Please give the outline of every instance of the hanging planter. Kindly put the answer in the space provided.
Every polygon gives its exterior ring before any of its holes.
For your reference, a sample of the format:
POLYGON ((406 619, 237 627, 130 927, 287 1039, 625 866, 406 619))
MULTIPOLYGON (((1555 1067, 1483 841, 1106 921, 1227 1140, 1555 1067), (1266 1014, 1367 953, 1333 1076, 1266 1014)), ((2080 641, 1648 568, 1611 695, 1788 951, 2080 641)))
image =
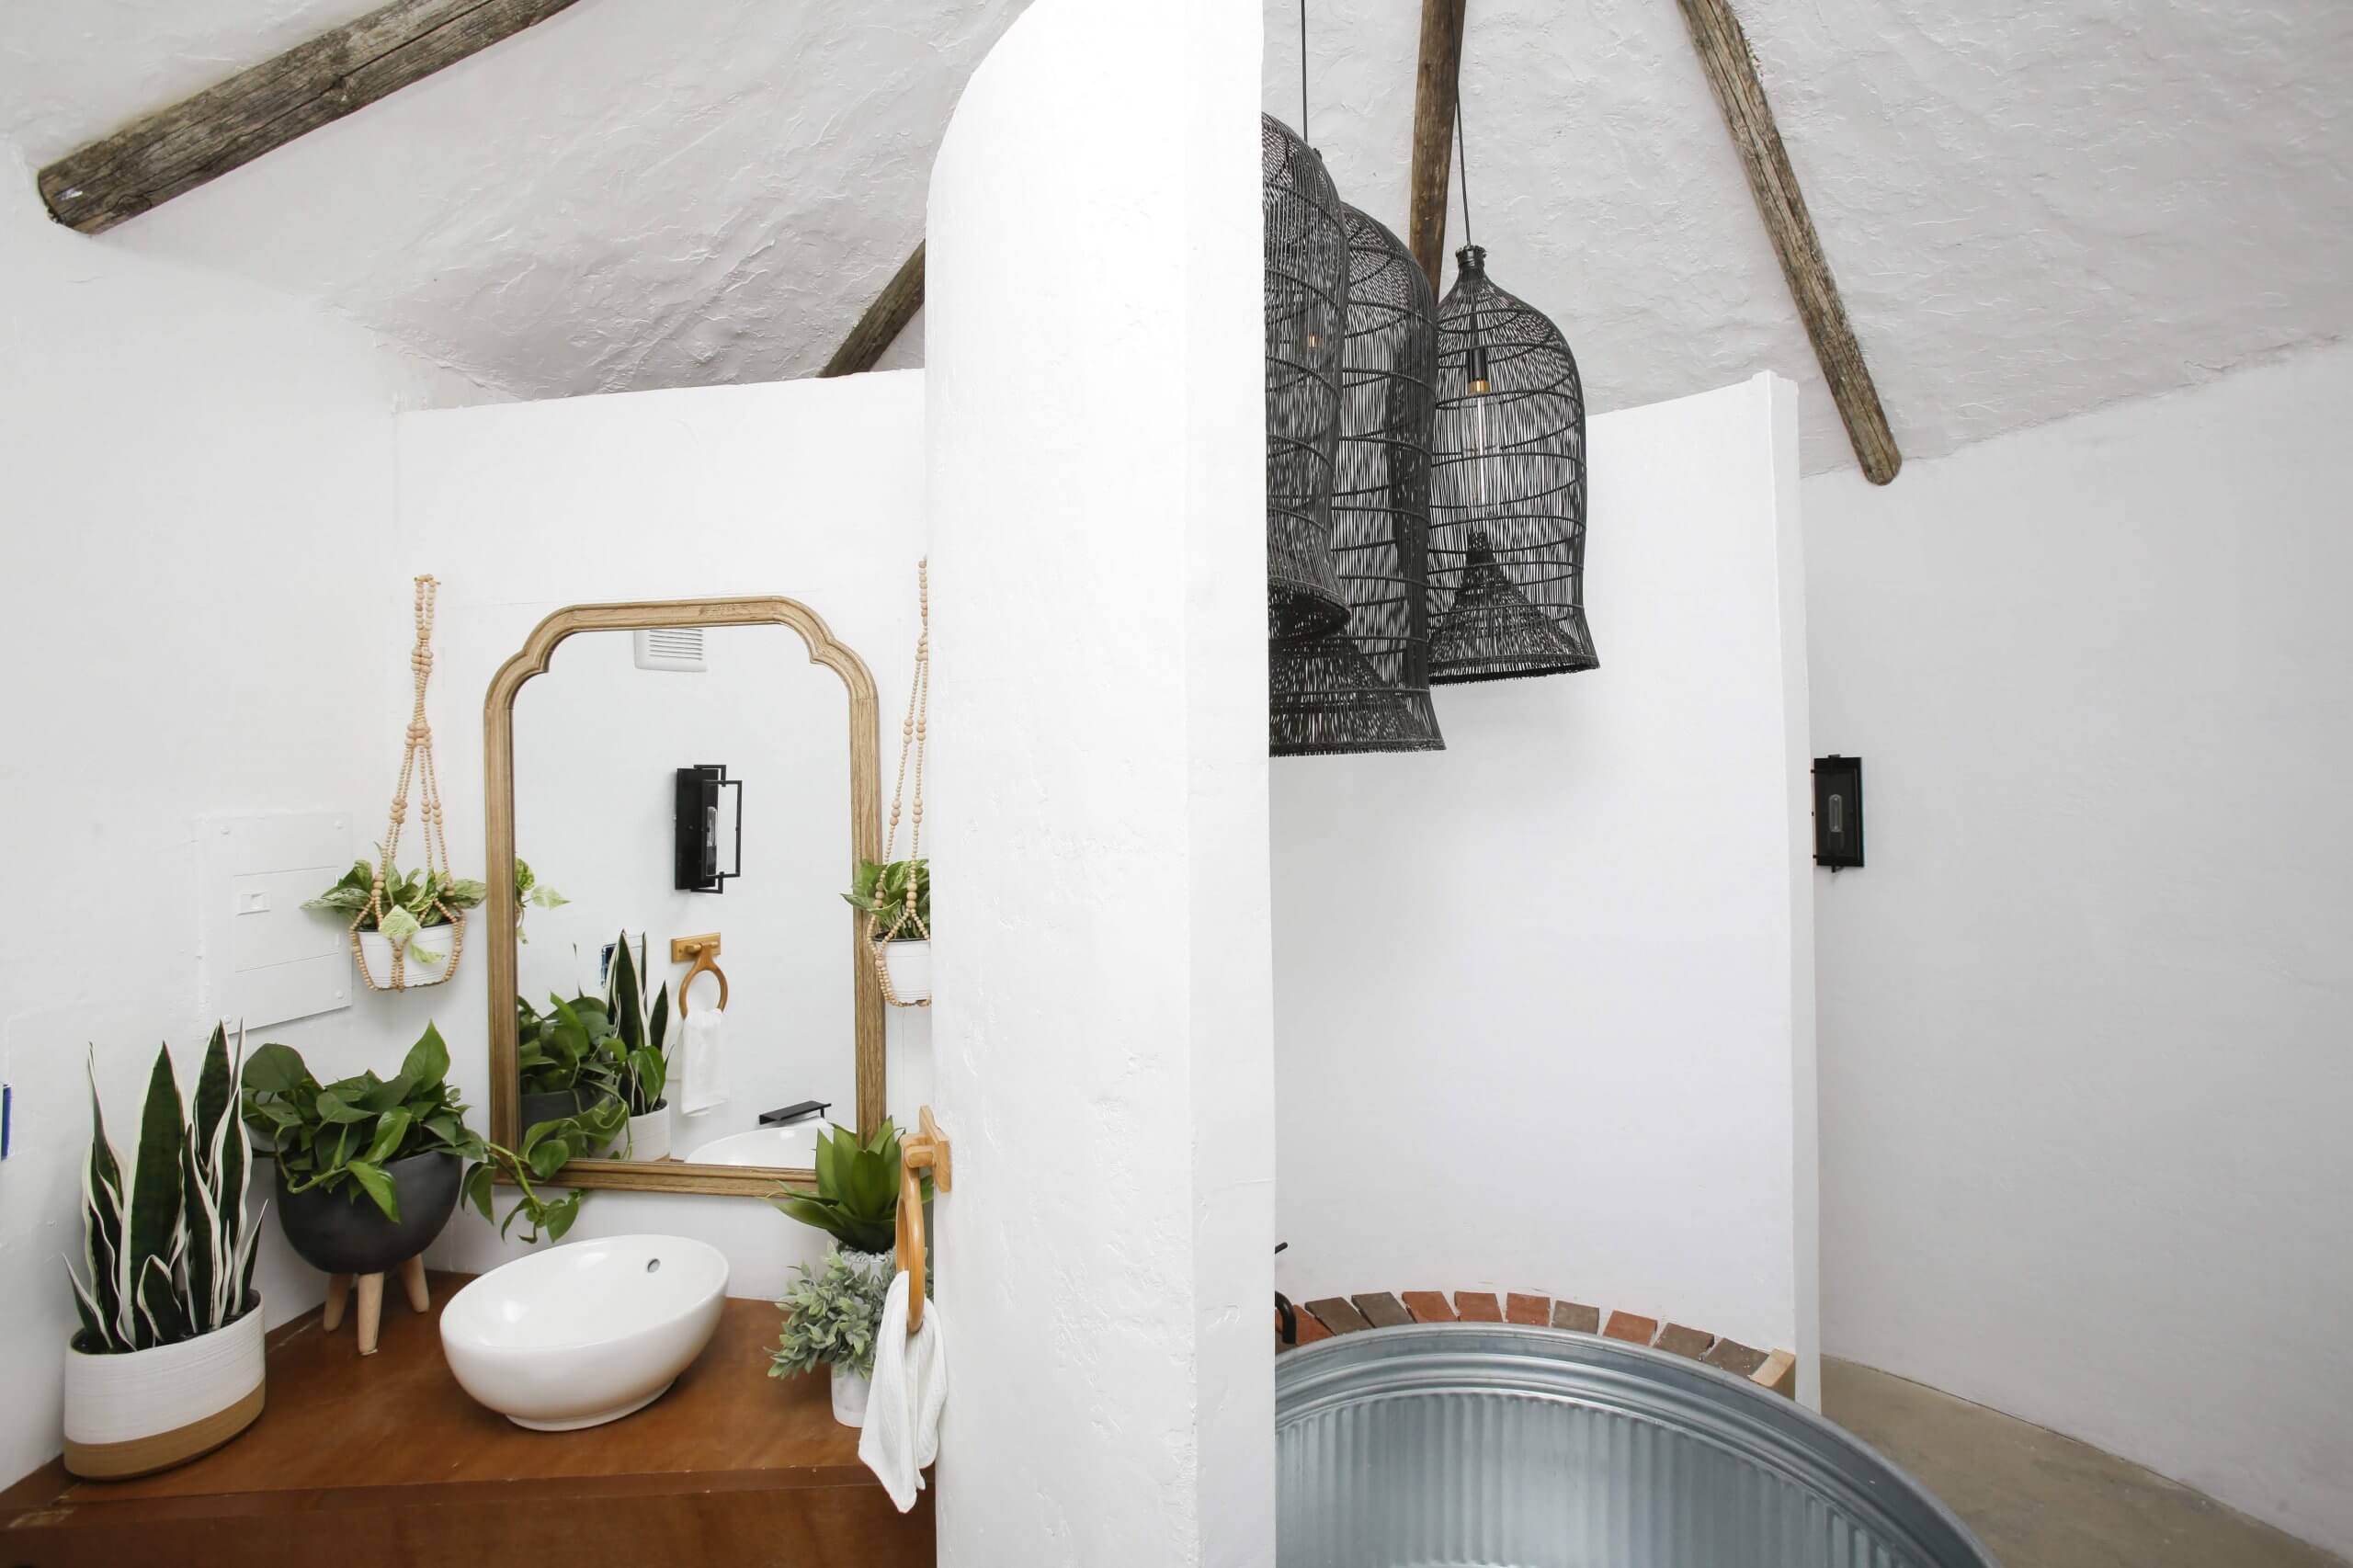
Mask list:
POLYGON ((860 934, 869 949, 886 1002, 897 1007, 928 1006, 931 999, 930 882, 927 861, 920 856, 929 673, 927 558, 918 563, 920 628, 882 862, 860 860, 846 901, 860 913, 860 934), (911 763, 913 767, 910 856, 904 860, 893 858, 911 763))
MULTIPOLYGON (((349 948, 370 991, 399 991, 445 983, 456 973, 465 937, 465 912, 482 904, 488 891, 482 881, 455 878, 451 871, 426 699, 434 657, 431 643, 438 584, 427 574, 415 579, 414 702, 403 761, 377 862, 359 861, 335 886, 304 906, 349 915, 349 948), (417 786, 425 861, 422 869, 402 873, 396 859, 413 782, 417 786)), ((517 863, 518 919, 529 872, 517 863)))
POLYGON ((1339 630, 1348 609, 1332 555, 1332 503, 1341 396, 1341 354, 1347 321, 1349 259, 1339 199, 1319 155, 1280 121, 1262 114, 1262 167, 1268 607, 1270 636, 1306 638, 1339 630))
POLYGON ((1437 338, 1435 304, 1428 278, 1392 232, 1353 207, 1344 207, 1349 265, 1337 455, 1332 508, 1332 551, 1347 607, 1346 624, 1321 635, 1275 641, 1269 650, 1271 756, 1422 751, 1444 747, 1429 693, 1426 569, 1437 338))
POLYGON ((1585 416, 1578 369, 1563 336, 1547 317, 1495 285, 1486 275, 1483 247, 1468 244, 1458 252, 1459 277, 1439 308, 1438 395, 1432 446, 1429 609, 1431 680, 1438 685, 1593 670, 1597 661, 1582 599, 1586 507, 1585 416))

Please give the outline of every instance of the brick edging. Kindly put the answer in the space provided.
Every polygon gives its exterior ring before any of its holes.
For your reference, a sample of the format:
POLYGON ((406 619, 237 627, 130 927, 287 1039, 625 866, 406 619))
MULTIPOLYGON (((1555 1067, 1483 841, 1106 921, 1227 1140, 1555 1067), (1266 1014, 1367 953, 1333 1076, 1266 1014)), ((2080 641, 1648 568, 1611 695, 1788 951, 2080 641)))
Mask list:
MULTIPOLYGON (((1743 1378, 1792 1400, 1796 1393, 1796 1358, 1786 1350, 1765 1351, 1691 1327, 1621 1311, 1602 1314, 1599 1309, 1572 1301, 1520 1292, 1455 1291, 1409 1290, 1397 1293, 1370 1292, 1310 1301, 1298 1309, 1298 1343, 1303 1345, 1347 1333, 1414 1323, 1502 1323, 1551 1327, 1598 1335, 1667 1351, 1743 1378)), ((1281 1344, 1278 1321, 1278 1352, 1293 1347, 1281 1344)))

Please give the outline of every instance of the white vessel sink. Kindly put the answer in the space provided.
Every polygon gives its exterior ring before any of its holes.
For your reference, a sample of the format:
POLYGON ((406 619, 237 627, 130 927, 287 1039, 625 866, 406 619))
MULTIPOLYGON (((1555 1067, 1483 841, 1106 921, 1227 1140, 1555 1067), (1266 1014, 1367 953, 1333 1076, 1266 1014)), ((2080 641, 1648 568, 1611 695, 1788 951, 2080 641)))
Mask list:
POLYGON ((821 1118, 785 1126, 759 1128, 723 1137, 699 1146, 685 1156, 688 1163, 773 1167, 806 1170, 813 1168, 817 1134, 827 1125, 821 1118))
POLYGON ((635 1235, 573 1242, 506 1264, 466 1285, 449 1302, 439 1320, 445 1355, 460 1383, 474 1399, 526 1428, 557 1431, 591 1426, 631 1414, 657 1399, 708 1343, 718 1324, 730 1269, 723 1255, 707 1244, 676 1236, 635 1235))

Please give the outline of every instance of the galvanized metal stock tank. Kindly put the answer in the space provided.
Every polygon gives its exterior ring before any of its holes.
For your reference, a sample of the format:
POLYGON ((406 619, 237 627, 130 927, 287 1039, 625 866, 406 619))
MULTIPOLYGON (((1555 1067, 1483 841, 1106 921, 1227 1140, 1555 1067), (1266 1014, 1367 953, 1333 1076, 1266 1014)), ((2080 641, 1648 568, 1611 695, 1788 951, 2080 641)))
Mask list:
POLYGON ((1282 1356, 1277 1369, 1279 1568, 1994 1568, 1993 1561, 1948 1509, 1859 1441, 1790 1401, 1682 1358, 1579 1334, 1516 1326, 1416 1325, 1343 1335, 1282 1356))

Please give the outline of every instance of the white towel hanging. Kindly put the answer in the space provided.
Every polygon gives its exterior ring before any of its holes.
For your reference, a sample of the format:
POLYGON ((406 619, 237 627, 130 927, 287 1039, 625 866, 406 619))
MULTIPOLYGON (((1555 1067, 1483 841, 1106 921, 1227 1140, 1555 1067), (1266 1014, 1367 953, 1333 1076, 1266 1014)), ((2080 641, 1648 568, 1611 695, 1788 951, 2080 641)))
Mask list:
POLYGON ((725 1056, 722 1010, 713 1006, 688 1013, 684 1021, 684 1075, 679 1097, 681 1113, 690 1115, 707 1111, 725 1102, 729 1096, 725 1056))
POLYGON ((916 1333, 906 1332, 910 1276, 902 1270, 891 1284, 877 1336, 877 1348, 867 1412, 858 1444, 859 1459, 878 1476, 899 1512, 910 1511, 925 1483, 921 1471, 938 1460, 939 1425, 948 1388, 944 1324, 938 1301, 926 1301, 916 1333))

